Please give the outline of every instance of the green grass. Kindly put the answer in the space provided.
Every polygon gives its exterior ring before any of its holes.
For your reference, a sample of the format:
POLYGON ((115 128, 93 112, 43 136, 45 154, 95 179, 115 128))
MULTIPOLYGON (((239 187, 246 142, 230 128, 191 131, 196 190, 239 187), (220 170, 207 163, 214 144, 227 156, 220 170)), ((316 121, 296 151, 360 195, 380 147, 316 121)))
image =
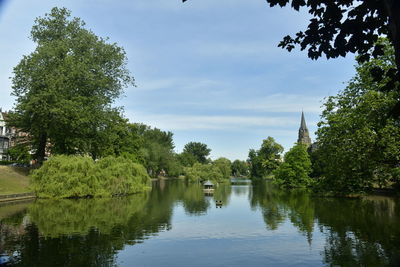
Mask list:
POLYGON ((29 177, 27 176, 30 171, 25 168, 14 167, 4 166, 0 166, 0 195, 14 194, 21 193, 25 193, 31 191, 28 189, 29 181, 29 177))

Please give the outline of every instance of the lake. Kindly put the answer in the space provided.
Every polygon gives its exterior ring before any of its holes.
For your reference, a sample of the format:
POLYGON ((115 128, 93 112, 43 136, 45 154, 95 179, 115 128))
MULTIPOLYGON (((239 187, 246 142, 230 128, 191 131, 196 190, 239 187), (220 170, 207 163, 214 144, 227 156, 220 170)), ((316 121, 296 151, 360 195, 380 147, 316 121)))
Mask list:
POLYGON ((302 191, 288 191, 277 188, 267 182, 252 183, 247 180, 234 180, 233 185, 219 185, 213 194, 205 194, 200 185, 187 183, 179 180, 154 182, 151 192, 122 198, 66 200, 38 200, 31 202, 0 205, 0 265, 5 266, 287 266, 400 266, 400 199, 378 196, 372 196, 361 199, 319 198, 302 191), (216 205, 216 201, 222 201, 222 205, 216 205))

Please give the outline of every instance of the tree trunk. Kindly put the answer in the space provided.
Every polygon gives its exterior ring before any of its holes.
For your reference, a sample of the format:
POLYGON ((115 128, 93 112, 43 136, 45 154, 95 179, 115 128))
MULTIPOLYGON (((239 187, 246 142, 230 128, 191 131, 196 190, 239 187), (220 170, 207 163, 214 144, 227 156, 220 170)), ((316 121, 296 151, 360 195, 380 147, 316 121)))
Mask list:
POLYGON ((37 148, 36 157, 39 164, 42 164, 45 159, 46 154, 47 138, 47 134, 45 133, 41 133, 39 137, 38 150, 37 148))

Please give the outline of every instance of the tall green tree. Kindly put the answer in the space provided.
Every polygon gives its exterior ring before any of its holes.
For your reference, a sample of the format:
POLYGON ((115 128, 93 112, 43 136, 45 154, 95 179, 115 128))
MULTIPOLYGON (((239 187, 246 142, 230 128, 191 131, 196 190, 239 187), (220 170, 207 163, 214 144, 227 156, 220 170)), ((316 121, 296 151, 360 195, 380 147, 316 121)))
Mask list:
POLYGON ((371 74, 371 70, 376 68, 388 70, 395 66, 395 61, 393 48, 387 40, 383 39, 378 42, 384 47, 385 54, 369 62, 359 63, 356 67, 356 75, 350 81, 345 89, 337 95, 330 97, 326 101, 317 133, 318 151, 318 160, 321 161, 322 171, 321 185, 323 189, 340 193, 362 192, 374 186, 387 186, 397 179, 394 174, 400 165, 400 129, 399 121, 386 117, 391 107, 400 98, 399 89, 387 91, 381 89, 387 85, 385 79, 389 80, 390 76, 382 80, 376 80, 371 74))
POLYGON ((248 161, 250 165, 250 173, 251 177, 258 178, 262 178, 268 175, 271 175, 274 170, 279 166, 281 157, 281 153, 283 152, 283 147, 275 141, 271 136, 266 139, 264 139, 260 149, 258 150, 250 149, 248 157, 248 161))
POLYGON ((297 144, 287 152, 284 157, 284 161, 274 172, 275 182, 280 185, 287 188, 293 188, 306 187, 312 185, 312 180, 309 176, 311 172, 311 161, 305 145, 301 144, 297 144))
POLYGON ((93 32, 85 28, 85 24, 80 18, 71 18, 71 12, 65 8, 52 8, 50 13, 36 19, 31 31, 30 37, 36 44, 35 50, 22 58, 18 65, 14 68, 12 82, 13 94, 16 98, 15 110, 8 123, 29 134, 35 152, 35 156, 40 162, 44 159, 47 146, 54 153, 64 154, 87 153, 96 154, 94 146, 91 141, 101 136, 109 121, 109 116, 117 111, 110 106, 122 93, 124 87, 133 84, 134 80, 127 68, 127 58, 123 48, 114 43, 109 43, 107 39, 96 36, 93 32))
POLYGON ((183 153, 187 153, 191 154, 196 157, 196 158, 198 162, 203 164, 207 163, 207 158, 209 155, 211 151, 212 150, 208 148, 206 144, 198 142, 189 142, 184 146, 183 153))

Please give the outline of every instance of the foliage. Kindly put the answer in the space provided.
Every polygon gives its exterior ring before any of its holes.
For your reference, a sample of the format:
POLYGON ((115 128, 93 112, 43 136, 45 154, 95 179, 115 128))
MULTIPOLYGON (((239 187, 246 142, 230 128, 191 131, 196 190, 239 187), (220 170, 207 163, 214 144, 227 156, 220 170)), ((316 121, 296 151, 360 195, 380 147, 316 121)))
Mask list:
POLYGON ((231 165, 232 165, 229 159, 221 157, 214 161, 212 164, 219 168, 219 169, 222 174, 224 179, 229 179, 231 175, 232 171, 231 169, 231 165))
POLYGON ((216 166, 212 164, 206 164, 196 163, 191 167, 185 167, 184 170, 186 178, 191 182, 200 182, 208 180, 213 181, 218 183, 226 181, 229 177, 227 178, 223 176, 223 174, 220 169, 216 166))
POLYGON ((212 150, 208 148, 207 145, 199 142, 189 142, 184 146, 183 153, 187 153, 191 154, 196 157, 197 162, 204 164, 207 163, 207 158, 209 155, 211 151, 212 150))
POLYGON ((236 160, 234 161, 233 162, 231 167, 232 169, 232 175, 235 176, 244 176, 248 175, 249 170, 248 165, 246 161, 236 160))
POLYGON ((297 188, 310 186, 312 183, 312 179, 308 176, 311 172, 311 161, 305 145, 301 144, 297 144, 287 152, 284 157, 284 161, 274 172, 275 178, 275 182, 280 185, 287 188, 297 188))
POLYGON ((38 197, 45 198, 57 198, 80 197, 92 196, 97 197, 106 197, 130 194, 144 191, 147 187, 149 178, 143 166, 128 159, 121 157, 113 157, 111 156, 103 158, 95 162, 90 157, 59 155, 61 156, 54 156, 44 163, 42 167, 34 171, 32 175, 31 187, 38 197))
POLYGON ((262 178, 268 175, 271 175, 274 170, 279 166, 281 157, 281 153, 283 152, 283 147, 279 144, 275 142, 274 138, 270 137, 264 140, 259 150, 250 149, 248 157, 248 162, 250 166, 250 176, 256 178, 262 178))
POLYGON ((7 150, 7 153, 11 158, 14 161, 22 163, 29 163, 31 159, 30 151, 30 147, 25 143, 21 143, 11 147, 7 150))
POLYGON ((170 177, 177 177, 183 174, 183 168, 184 168, 180 162, 177 154, 175 154, 172 150, 172 152, 168 154, 168 157, 166 162, 165 171, 167 176, 170 177))
POLYGON ((310 58, 316 59, 325 54, 327 58, 335 58, 340 56, 344 56, 348 53, 357 53, 365 57, 382 55, 382 47, 375 43, 382 34, 392 38, 393 44, 396 38, 394 30, 390 27, 400 27, 391 20, 388 21, 389 17, 393 18, 396 12, 399 12, 399 6, 394 4, 394 1, 387 0, 381 1, 375 1, 371 0, 360 2, 353 0, 337 0, 333 1, 315 0, 266 0, 271 6, 280 5, 281 7, 285 6, 291 2, 292 9, 298 10, 302 7, 307 7, 310 13, 313 17, 305 32, 301 31, 297 33, 295 38, 288 36, 285 37, 279 46, 292 50, 295 45, 300 45, 302 50, 308 48, 308 54, 310 58))
POLYGON ((157 177, 163 170, 170 176, 177 176, 182 172, 182 168, 175 153, 174 152, 173 133, 169 132, 166 132, 156 128, 152 128, 144 124, 131 124, 132 129, 139 138, 139 154, 143 163, 151 177, 157 177))
POLYGON ((185 167, 190 167, 194 165, 197 161, 197 157, 191 153, 187 152, 183 152, 179 154, 178 155, 178 159, 181 165, 185 167))
POLYGON ((400 129, 399 121, 387 116, 391 106, 399 100, 398 85, 396 91, 385 91, 381 89, 385 87, 385 80, 376 80, 371 75, 371 70, 378 66, 382 69, 390 69, 394 67, 394 59, 393 48, 384 40, 379 41, 384 47, 385 55, 366 63, 359 63, 356 67, 356 76, 350 81, 345 89, 336 96, 329 97, 326 101, 317 133, 318 150, 320 165, 322 166, 321 189, 342 194, 357 192, 363 192, 374 186, 384 187, 391 183, 393 178, 392 174, 394 169, 400 165, 400 129))
POLYGON ((125 86, 134 83, 126 66, 127 60, 124 49, 97 36, 91 31, 85 28, 85 23, 78 18, 71 18, 71 12, 64 8, 52 8, 51 13, 36 19, 31 31, 31 38, 37 45, 35 51, 24 57, 14 69, 14 75, 12 79, 13 89, 13 94, 16 98, 15 111, 10 114, 7 123, 29 134, 36 157, 41 161, 45 158, 46 147, 51 149, 52 154, 66 154, 89 153, 95 158, 99 149, 95 149, 99 140, 103 141, 106 130, 110 125, 120 110, 110 107, 114 100, 120 96, 125 86))
POLYGON ((86 143, 89 146, 88 149, 91 153, 92 157, 96 159, 96 158, 108 156, 120 156, 124 154, 136 155, 135 162, 141 159, 140 154, 141 142, 140 137, 136 131, 135 125, 129 123, 127 119, 123 118, 117 110, 109 110, 103 121, 102 131, 98 131, 97 138, 86 143))

